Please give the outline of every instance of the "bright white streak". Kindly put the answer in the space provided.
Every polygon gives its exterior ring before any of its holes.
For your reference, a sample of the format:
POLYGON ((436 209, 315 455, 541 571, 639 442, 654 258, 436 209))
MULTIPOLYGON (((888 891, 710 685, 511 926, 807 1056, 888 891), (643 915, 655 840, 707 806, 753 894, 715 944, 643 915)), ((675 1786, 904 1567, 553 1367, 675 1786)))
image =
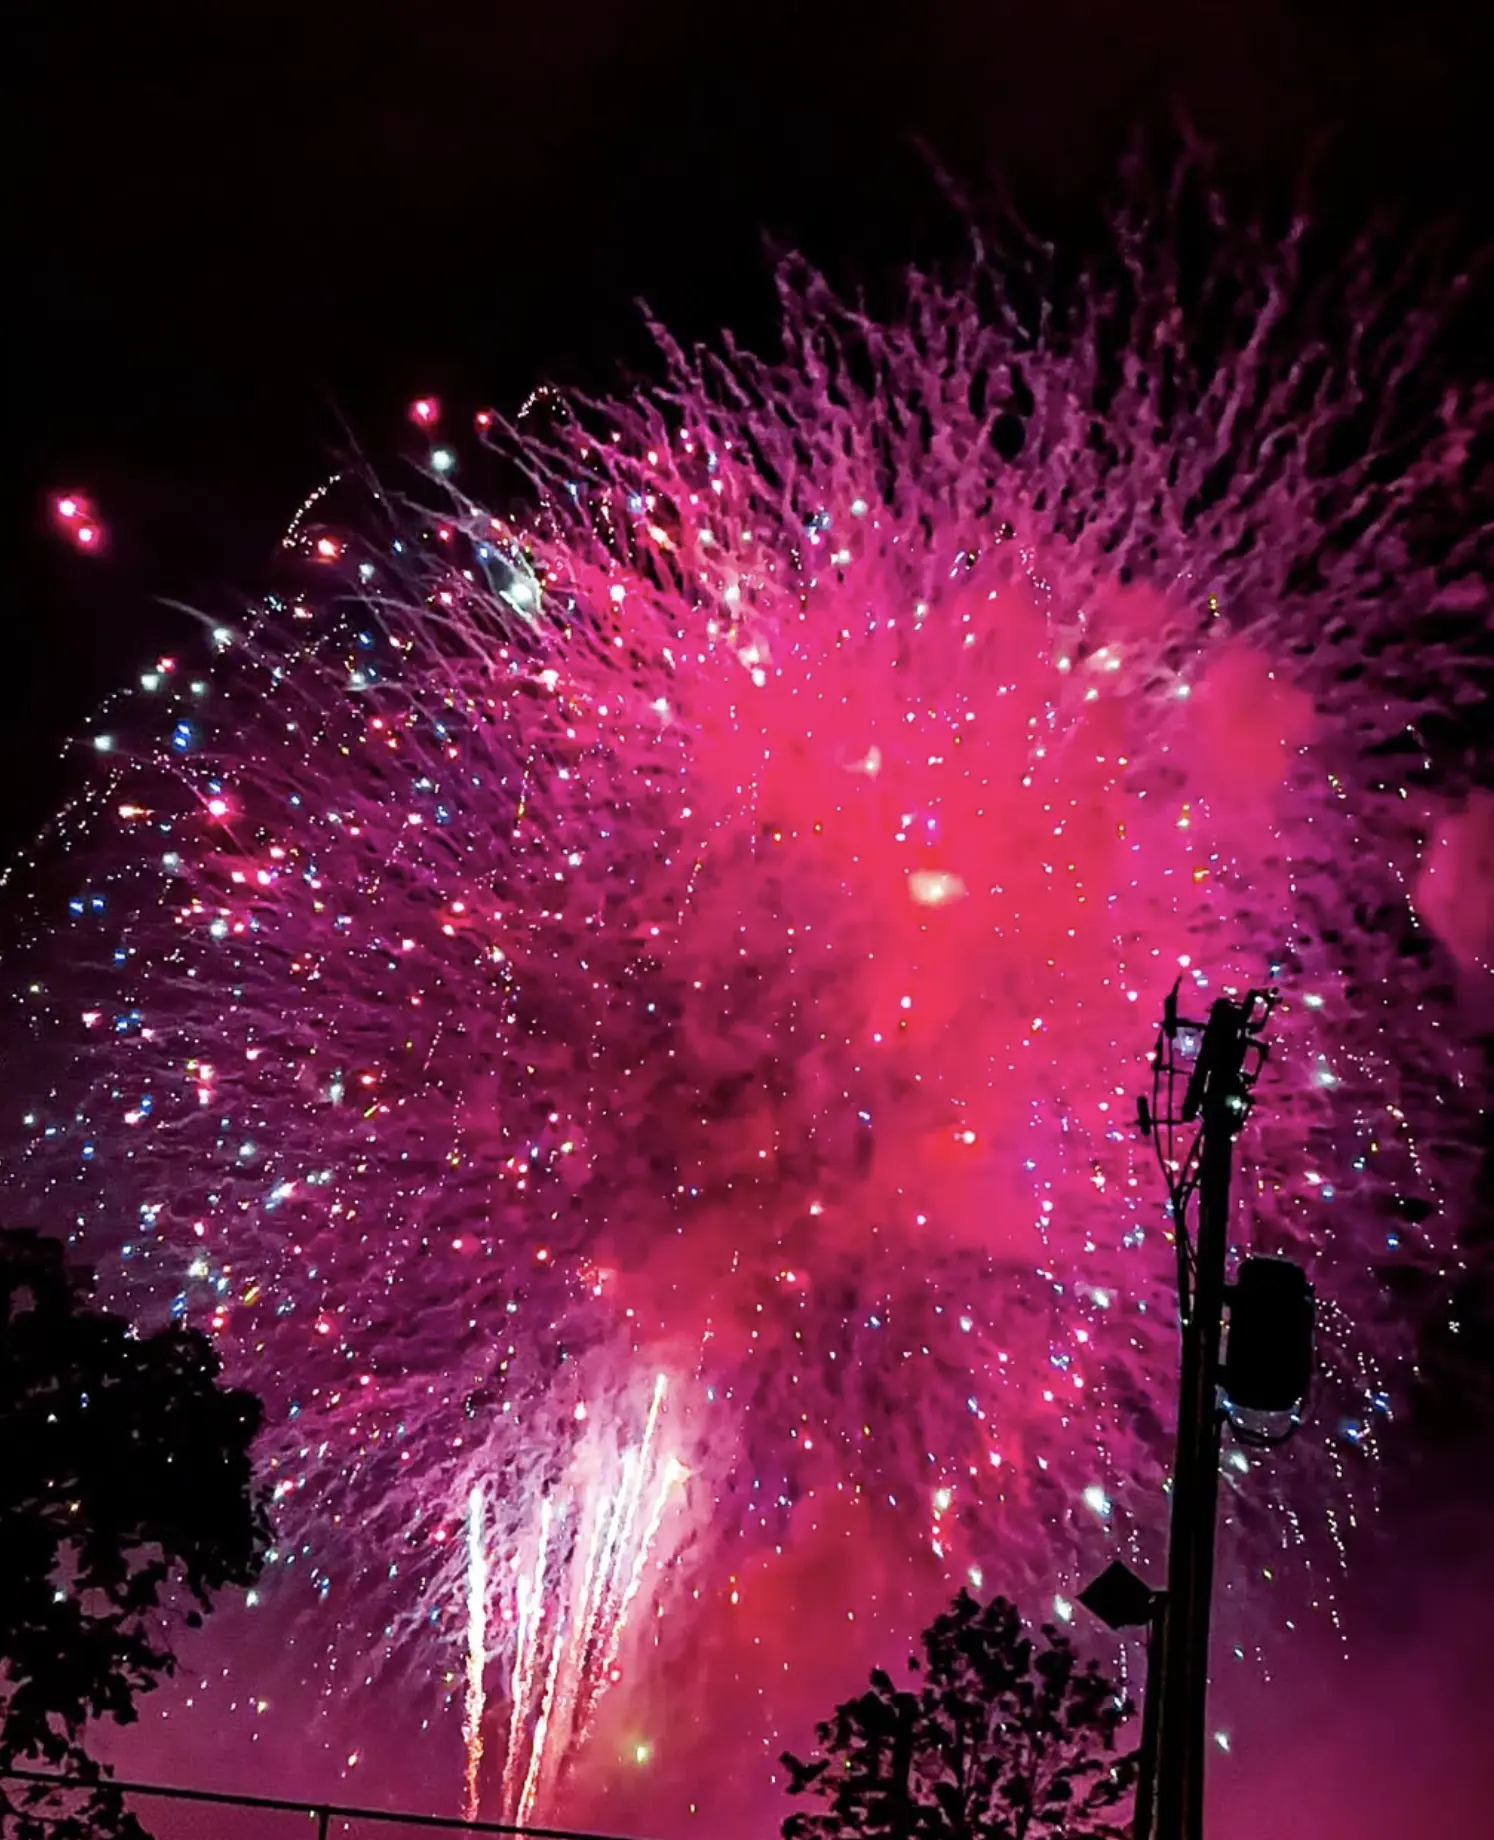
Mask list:
POLYGON ((604 1681, 608 1679, 616 1663, 632 1606, 643 1582, 648 1560, 675 1487, 683 1483, 689 1471, 672 1457, 665 1467, 648 1522, 636 1546, 632 1570, 614 1621, 602 1672, 604 1681))
MULTIPOLYGON (((631 1477, 625 1513, 625 1524, 631 1529, 641 1496, 648 1463, 667 1386, 667 1377, 660 1373, 656 1379, 635 1467, 631 1477)), ((607 1657, 603 1671, 604 1680, 621 1640, 626 1607, 631 1598, 633 1579, 631 1574, 621 1597, 609 1592, 610 1607, 607 1657)), ((651 1517, 643 1539, 635 1546, 633 1575, 639 1575, 663 1511, 660 1505, 651 1517)), ((615 1585, 617 1581, 615 1571, 608 1584, 615 1585)))
POLYGON ((644 1519, 641 1513, 657 1448, 658 1428, 668 1384, 666 1375, 657 1375, 640 1442, 622 1454, 617 1486, 605 1492, 584 1480, 579 1485, 592 1499, 583 1539, 570 1561, 572 1612, 544 1619, 539 1603, 548 1535, 549 1498, 542 1504, 540 1550, 534 1573, 534 1600, 520 1586, 518 1645, 513 1676, 515 1703, 510 1716, 510 1748, 505 1767, 505 1805, 510 1819, 521 1826, 528 1822, 541 1795, 555 1784, 574 1745, 584 1737, 595 1703, 608 1684, 672 1491, 687 1472, 673 1455, 662 1467, 644 1519), (522 1787, 513 1799, 527 1711, 532 1702, 535 1661, 544 1647, 541 1620, 548 1620, 551 1631, 544 1685, 530 1740, 522 1787))
MULTIPOLYGON (((584 1682, 586 1660, 597 1610, 606 1585, 607 1570, 612 1561, 619 1535, 622 1503, 638 1453, 631 1450, 623 1455, 624 1480, 621 1488, 594 1518, 580 1589, 576 1596, 569 1640, 564 1646, 564 1663, 557 1700, 552 1711, 554 1730, 561 1736, 556 1756, 548 1758, 536 1732, 537 1775, 532 1765, 536 1797, 547 1776, 557 1773, 568 1739, 575 1727, 575 1708, 584 1682)), ((518 1814, 522 1826, 532 1811, 533 1797, 529 1809, 518 1814)), ((557 1656, 562 1651, 557 1630, 557 1656)))
POLYGON ((520 1826, 526 1825, 538 1790, 539 1774, 545 1757, 550 1719, 563 1646, 561 1620, 555 1617, 549 1667, 533 1737, 528 1769, 514 1816, 515 1823, 520 1826))
POLYGON ((469 1500, 468 1528, 466 1688, 463 1727, 466 1769, 465 1773, 464 1820, 476 1821, 480 1803, 480 1775, 483 1753, 482 1721, 485 1709, 484 1679, 487 1656, 488 1563, 485 1546, 484 1507, 481 1487, 473 1487, 469 1500))
POLYGON ((543 1624, 543 1590, 553 1507, 548 1497, 541 1501, 539 1535, 532 1577, 519 1577, 516 1593, 516 1638, 511 1683, 511 1706, 502 1791, 502 1806, 507 1813, 514 1809, 513 1799, 520 1758, 524 1720, 530 1701, 543 1624))

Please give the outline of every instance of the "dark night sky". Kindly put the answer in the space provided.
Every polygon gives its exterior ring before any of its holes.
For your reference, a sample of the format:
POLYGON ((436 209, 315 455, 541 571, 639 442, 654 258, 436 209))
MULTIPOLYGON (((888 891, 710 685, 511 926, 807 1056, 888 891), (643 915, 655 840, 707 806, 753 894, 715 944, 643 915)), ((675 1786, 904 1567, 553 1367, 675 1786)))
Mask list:
POLYGON ((1181 102, 1241 199, 1282 200, 1326 136, 1315 193, 1321 215, 1346 226, 1382 211, 1413 227, 1446 216, 1474 241, 1494 233, 1494 169, 1486 120, 1494 62, 1494 11, 1471 0, 861 0, 545 0, 545 4, 202 0, 22 0, 16 71, 21 188, 9 285, 22 310, 8 345, 18 574, 6 598, 11 714, 0 735, 0 843, 8 847, 53 799, 55 746, 95 699, 175 631, 164 598, 234 610, 256 588, 284 521, 350 432, 376 453, 399 439, 406 404, 424 390, 511 409, 538 380, 603 382, 647 356, 633 300, 641 295, 687 335, 730 324, 756 339, 772 333, 765 239, 800 247, 843 280, 871 279, 949 246, 953 231, 920 144, 977 185, 998 171, 1026 214, 1059 230, 1095 207, 1136 125, 1164 134, 1181 102), (47 495, 67 487, 91 493, 111 534, 107 555, 79 558, 50 529, 47 495))
POLYGON ((18 820, 46 809, 46 782, 27 790, 57 734, 165 634, 160 597, 231 606, 252 589, 282 522, 350 430, 377 453, 413 395, 431 388, 512 407, 536 380, 608 379, 619 356, 642 359, 637 295, 688 331, 770 331, 765 235, 857 280, 947 246, 951 231, 920 144, 977 184, 998 169, 1025 211, 1059 227, 1101 195, 1136 124, 1165 128, 1180 101, 1245 197, 1287 195, 1312 147, 1329 135, 1319 208, 1348 222, 1373 209, 1487 221, 1491 166, 1479 119, 1494 58, 1494 18, 1463 0, 1399 6, 1387 0, 1156 0, 1140 6, 1080 0, 924 0, 918 5, 732 0, 704 9, 674 0, 568 0, 527 8, 458 0, 439 6, 168 0, 127 8, 28 0, 21 30, 21 331, 10 343, 22 567, 11 597, 13 715, 2 758, 18 820), (112 533, 107 561, 77 559, 46 528, 45 495, 62 487, 92 492, 112 533))

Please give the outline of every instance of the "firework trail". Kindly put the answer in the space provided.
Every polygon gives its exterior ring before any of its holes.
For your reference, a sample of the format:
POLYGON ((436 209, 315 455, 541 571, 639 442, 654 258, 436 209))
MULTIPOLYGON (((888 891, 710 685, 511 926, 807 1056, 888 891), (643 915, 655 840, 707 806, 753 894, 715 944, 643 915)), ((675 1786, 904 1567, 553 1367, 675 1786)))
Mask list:
POLYGON ((484 1746, 485 1676, 489 1655, 487 1624, 489 1569, 482 1489, 474 1487, 469 1500, 467 1571, 468 1630, 466 1690, 463 1725, 466 1765, 464 1785, 464 1819, 476 1820, 480 1806, 480 1785, 484 1746))
POLYGON ((527 1814, 559 1784, 646 1589, 680 1594, 687 1561, 708 1622, 742 1553, 792 1554, 827 1499, 898 1516, 953 1575, 999 1551, 1003 1579, 1064 1576, 1102 1549, 1155 1552, 1174 1347, 1163 1197, 1128 1124, 1162 991, 1281 982, 1280 1054, 1251 1140, 1238 1239, 1309 1264, 1332 1330, 1314 1437, 1289 1466, 1235 1468, 1232 1521, 1275 1545, 1340 1539, 1407 1344, 1390 1283, 1452 1265, 1470 1107, 1450 993, 1488 972, 1488 926, 1468 917, 1490 831, 1464 711, 1487 684, 1489 394, 1434 383, 1439 318, 1351 269, 1315 300, 1299 279, 1300 240, 1232 243, 1202 276, 1171 261, 1177 231, 1123 219, 1111 284, 1062 291, 1032 249, 949 282, 913 276, 899 317, 874 321, 795 264, 783 271, 784 354, 686 353, 660 333, 666 381, 626 401, 572 401, 543 436, 488 422, 531 486, 524 513, 500 518, 455 490, 438 517, 391 511, 376 540, 302 519, 297 540, 325 571, 219 639, 211 663, 163 660, 95 734, 99 771, 40 852, 30 900, 47 945, 19 963, 30 1103, 15 1206, 56 1221, 130 1293, 211 1328, 280 1426, 269 1453, 287 1549, 323 1593, 334 1578, 371 1611, 328 1610, 304 1690, 336 1697, 351 1664, 435 1673, 467 1620, 467 1804, 478 1795, 487 1662, 506 1679, 504 1806, 527 1814), (639 1377, 665 1370, 691 1400, 692 1432, 665 1453, 630 1404, 639 1377), (612 1455, 583 1487, 587 1411, 608 1425, 612 1455))
POLYGON ((616 1679, 630 1614, 652 1561, 656 1559, 661 1528, 687 1472, 677 1456, 661 1453, 659 1425, 668 1385, 666 1375, 655 1379, 641 1437, 636 1445, 609 1451, 594 1438, 578 1454, 576 1472, 557 1512, 573 1525, 575 1541, 569 1562, 547 1566, 554 1515, 548 1495, 541 1505, 537 1549, 532 1575, 521 1559, 515 1607, 516 1639, 508 1760, 504 1782, 504 1815, 521 1825, 531 1818, 543 1790, 556 1787, 565 1768, 586 1737, 599 1698, 616 1679), (543 1671, 543 1689, 535 1691, 536 1671, 543 1671), (527 1727, 528 1761, 522 1763, 527 1727))
POLYGON ((515 1634, 510 1689, 510 1713, 502 1789, 502 1803, 505 1813, 518 1808, 518 1775, 524 1760, 524 1742, 531 1701, 553 1507, 548 1497, 541 1504, 533 1569, 518 1578, 515 1595, 515 1634))

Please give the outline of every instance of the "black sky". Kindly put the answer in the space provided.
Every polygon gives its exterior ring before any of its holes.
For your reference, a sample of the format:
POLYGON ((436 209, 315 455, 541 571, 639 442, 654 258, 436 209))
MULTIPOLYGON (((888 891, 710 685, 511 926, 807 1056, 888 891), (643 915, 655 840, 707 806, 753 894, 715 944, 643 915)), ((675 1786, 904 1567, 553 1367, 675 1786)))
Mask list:
POLYGON ((10 342, 21 565, 10 594, 14 718, 2 745, 11 809, 32 814, 25 785, 63 726, 161 639, 161 596, 233 606, 252 589, 277 530, 350 430, 378 451, 412 396, 429 388, 512 406, 537 379, 607 381, 618 358, 642 357, 637 295, 688 331, 771 331, 764 237, 799 246, 846 279, 874 278, 940 248, 949 231, 921 144, 977 184, 998 170, 1025 210, 1060 227, 1106 190, 1133 127, 1165 128, 1182 105, 1244 196, 1285 196, 1325 135, 1319 208, 1348 220, 1375 209, 1494 222, 1482 109, 1494 58, 1492 12, 1463 1, 1319 0, 983 0, 798 0, 542 0, 201 3, 25 0, 20 18, 18 332, 10 342), (72 557, 46 528, 46 494, 70 486, 93 492, 112 533, 107 561, 72 557))

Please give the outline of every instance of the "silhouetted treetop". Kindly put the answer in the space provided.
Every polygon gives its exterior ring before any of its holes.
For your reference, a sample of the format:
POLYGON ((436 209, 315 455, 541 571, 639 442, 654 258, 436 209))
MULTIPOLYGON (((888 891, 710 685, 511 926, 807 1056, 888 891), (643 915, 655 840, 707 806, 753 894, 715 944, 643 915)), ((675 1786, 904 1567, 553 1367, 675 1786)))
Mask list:
POLYGON ((92 1307, 90 1279, 70 1268, 61 1244, 31 1232, 0 1231, 0 1769, 55 1769, 91 1786, 68 1797, 0 1780, 0 1825, 18 1840, 147 1840, 86 1748, 86 1727, 101 1717, 125 1724, 136 1718, 136 1700, 174 1670, 172 1623, 199 1624, 222 1588, 250 1584, 260 1571, 270 1531, 249 1458, 263 1410, 254 1395, 219 1385, 220 1359, 205 1335, 179 1326, 140 1336, 123 1317, 92 1307))
POLYGON ((1135 1781, 1135 1756, 1117 1754, 1117 1738, 1133 1708, 1093 1662, 1081 1665, 1069 1640, 1047 1625, 1038 1642, 1028 1635, 1014 1606, 1000 1597, 982 1605, 966 1591, 922 1635, 922 1659, 909 1659, 910 1684, 901 1688, 881 1669, 872 1672, 869 1691, 847 1702, 817 1728, 818 1752, 806 1761, 785 1753, 790 1794, 813 1798, 819 1808, 791 1814, 783 1824, 784 1840, 1110 1840, 1124 1836, 1123 1817, 1135 1781))

